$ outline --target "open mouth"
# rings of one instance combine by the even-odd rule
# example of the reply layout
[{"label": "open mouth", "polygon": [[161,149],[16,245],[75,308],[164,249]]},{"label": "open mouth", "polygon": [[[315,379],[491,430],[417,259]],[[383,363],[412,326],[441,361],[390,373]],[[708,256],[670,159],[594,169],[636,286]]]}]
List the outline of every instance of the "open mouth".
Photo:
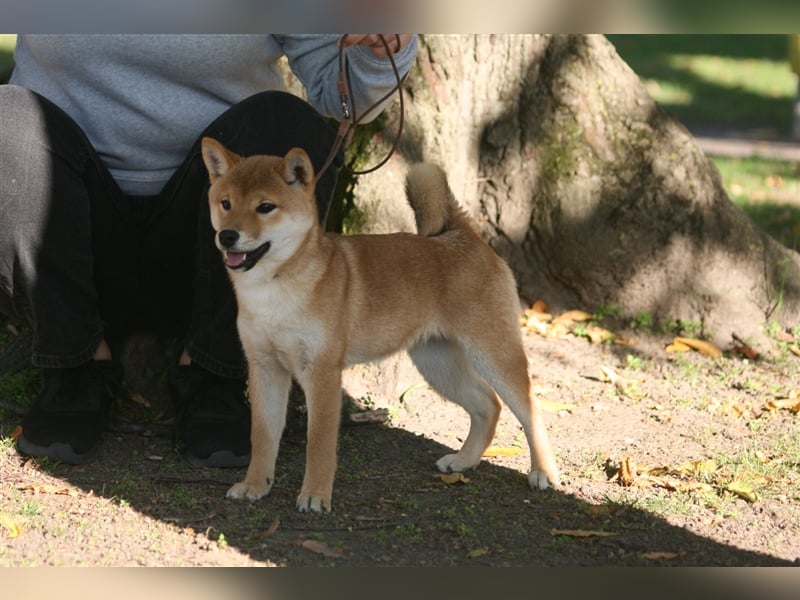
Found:
[{"label": "open mouth", "polygon": [[242,252],[224,251],[223,253],[225,266],[230,270],[239,271],[246,271],[250,269],[267,253],[270,248],[271,242],[268,241],[263,244],[252,251],[248,252]]}]

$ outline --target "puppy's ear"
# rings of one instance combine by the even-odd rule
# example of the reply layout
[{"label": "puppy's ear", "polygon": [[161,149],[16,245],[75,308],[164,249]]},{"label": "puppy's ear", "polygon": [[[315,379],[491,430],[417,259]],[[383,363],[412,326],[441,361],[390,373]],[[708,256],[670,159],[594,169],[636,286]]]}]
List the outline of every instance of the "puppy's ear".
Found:
[{"label": "puppy's ear", "polygon": [[241,159],[238,155],[228,150],[220,142],[208,137],[204,137],[201,142],[201,148],[202,156],[212,184],[221,177]]},{"label": "puppy's ear", "polygon": [[280,171],[285,181],[289,185],[298,185],[307,186],[313,183],[314,175],[314,170],[310,159],[304,150],[300,148],[292,148],[285,156],[280,167]]}]

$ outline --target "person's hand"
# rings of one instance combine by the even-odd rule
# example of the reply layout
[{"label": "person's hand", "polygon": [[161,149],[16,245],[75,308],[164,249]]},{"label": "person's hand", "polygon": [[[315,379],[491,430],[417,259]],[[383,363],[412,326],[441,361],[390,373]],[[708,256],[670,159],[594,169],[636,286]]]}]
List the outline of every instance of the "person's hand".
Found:
[{"label": "person's hand", "polygon": [[397,53],[410,43],[413,38],[412,34],[348,34],[339,41],[340,47],[347,47],[356,45],[360,45],[369,48],[374,56],[379,57],[386,57],[388,54],[381,36],[385,39],[391,53]]}]

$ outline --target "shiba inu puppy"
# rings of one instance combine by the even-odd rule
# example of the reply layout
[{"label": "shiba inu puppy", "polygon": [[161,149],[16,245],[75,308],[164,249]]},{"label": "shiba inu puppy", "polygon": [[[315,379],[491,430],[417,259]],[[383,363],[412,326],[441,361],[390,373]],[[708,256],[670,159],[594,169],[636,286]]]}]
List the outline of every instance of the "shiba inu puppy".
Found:
[{"label": "shiba inu puppy", "polygon": [[340,420],[342,370],[351,364],[372,361],[406,348],[416,367],[435,391],[466,408],[471,420],[469,433],[461,449],[436,461],[441,472],[459,472],[476,466],[493,438],[503,399],[524,428],[531,454],[530,486],[541,490],[560,482],[538,400],[532,393],[518,322],[519,304],[514,277],[506,264],[481,238],[454,199],[442,169],[423,162],[410,168],[405,188],[416,219],[418,233],[347,236],[325,233],[319,224],[315,202],[313,165],[304,151],[296,147],[283,156],[239,157],[211,138],[202,139],[202,155],[210,177],[209,201],[216,242],[232,280],[238,304],[237,325],[249,368],[248,390],[252,411],[252,458],[244,480],[228,490],[227,497],[259,499],[271,490],[293,376],[305,392],[308,411],[306,467],[297,507],[301,511],[330,511],[337,460],[337,442]]}]

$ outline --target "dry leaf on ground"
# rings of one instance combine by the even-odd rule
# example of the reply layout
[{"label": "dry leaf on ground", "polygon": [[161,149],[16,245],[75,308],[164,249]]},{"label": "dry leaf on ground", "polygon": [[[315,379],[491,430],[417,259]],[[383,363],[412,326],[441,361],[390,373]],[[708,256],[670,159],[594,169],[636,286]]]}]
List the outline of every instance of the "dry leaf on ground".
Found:
[{"label": "dry leaf on ground", "polygon": [[460,483],[469,483],[470,479],[464,476],[463,473],[456,472],[454,473],[444,473],[440,475],[440,479],[445,483],[449,485]]},{"label": "dry leaf on ground", "polygon": [[669,560],[682,557],[686,555],[686,552],[660,552],[650,552],[642,553],[640,557],[647,560]]},{"label": "dry leaf on ground", "polygon": [[800,412],[800,389],[793,398],[779,399],[769,400],[766,404],[764,408],[771,411],[780,410],[788,410],[796,414]]},{"label": "dry leaf on ground", "polygon": [[67,495],[72,497],[76,497],[80,495],[80,491],[74,488],[45,483],[24,483],[16,486],[17,490],[31,492],[35,494],[44,494]]},{"label": "dry leaf on ground", "polygon": [[5,531],[5,537],[12,538],[18,537],[21,533],[21,525],[8,515],[4,513],[0,513],[0,531]]},{"label": "dry leaf on ground", "polygon": [[630,456],[626,456],[621,463],[620,469],[617,475],[617,479],[621,485],[627,487],[633,484],[636,474],[636,467]]},{"label": "dry leaf on ground", "polygon": [[747,483],[739,480],[735,480],[728,483],[725,487],[727,491],[732,493],[747,501],[752,503],[758,501],[760,498],[759,494]]},{"label": "dry leaf on ground", "polygon": [[554,402],[546,400],[541,400],[540,403],[544,411],[553,412],[570,411],[577,406],[574,404],[562,403]]},{"label": "dry leaf on ground", "polygon": [[592,319],[592,315],[584,311],[580,310],[570,310],[560,314],[554,321],[567,323],[582,322],[588,321]]},{"label": "dry leaf on ground", "polygon": [[590,537],[607,537],[617,535],[616,533],[597,530],[581,530],[559,529],[552,529],[550,533],[553,536],[558,536],[579,537],[583,538]]},{"label": "dry leaf on ground", "polygon": [[23,430],[21,425],[17,425],[10,433],[8,436],[10,439],[16,441],[21,435]]},{"label": "dry leaf on ground", "polygon": [[270,526],[269,528],[258,534],[256,536],[257,539],[264,539],[272,536],[276,532],[280,525],[280,519],[276,518]]},{"label": "dry leaf on ground", "polygon": [[591,343],[596,344],[604,343],[604,342],[612,340],[615,338],[615,334],[608,330],[598,326],[588,325],[583,333],[585,337],[589,339]]},{"label": "dry leaf on ground", "polygon": [[691,347],[687,345],[680,342],[675,342],[668,345],[664,350],[668,353],[678,353],[687,352],[691,351]]},{"label": "dry leaf on ground", "polygon": [[603,376],[603,380],[611,383],[618,387],[634,386],[644,383],[643,379],[628,378],[620,374],[612,367],[605,365],[601,365],[600,369]]},{"label": "dry leaf on ground", "polygon": [[338,549],[333,549],[324,542],[318,540],[306,539],[298,539],[295,543],[299,546],[305,549],[328,558],[338,558],[344,556],[343,552]]},{"label": "dry leaf on ground", "polygon": [[543,313],[549,313],[549,308],[547,304],[544,300],[538,299],[531,305],[530,309],[534,312]]},{"label": "dry leaf on ground", "polygon": [[678,337],[674,338],[674,343],[679,343],[688,346],[706,356],[713,358],[717,358],[722,356],[722,351],[712,343],[707,341],[691,338]]}]

